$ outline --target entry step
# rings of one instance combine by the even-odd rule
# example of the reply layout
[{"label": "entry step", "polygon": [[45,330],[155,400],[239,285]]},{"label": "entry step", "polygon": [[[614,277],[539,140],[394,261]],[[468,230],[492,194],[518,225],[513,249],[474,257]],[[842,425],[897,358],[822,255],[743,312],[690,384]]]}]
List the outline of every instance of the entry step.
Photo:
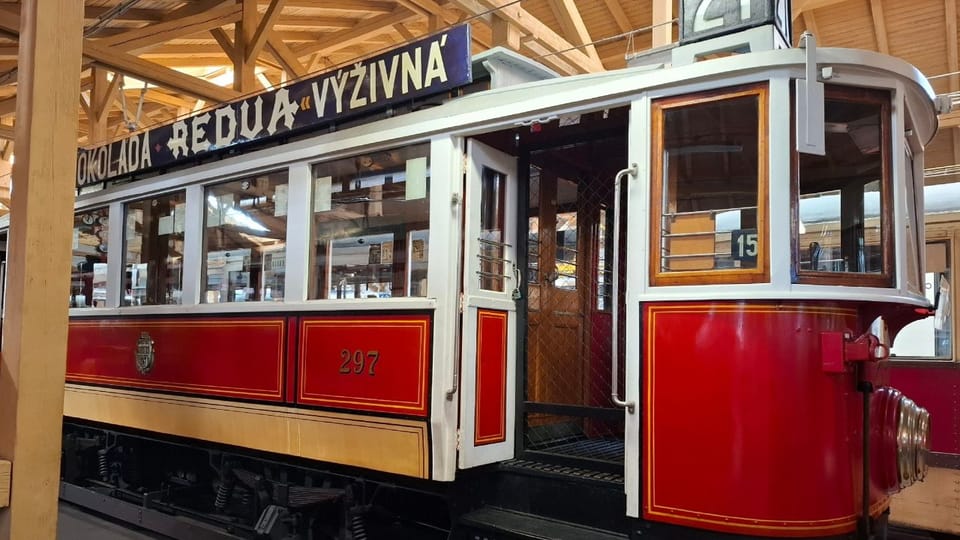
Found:
[{"label": "entry step", "polygon": [[465,540],[626,540],[628,536],[615,534],[566,522],[549,519],[519,512],[492,507],[484,507],[462,516],[460,523],[465,527],[466,535],[461,537]]}]

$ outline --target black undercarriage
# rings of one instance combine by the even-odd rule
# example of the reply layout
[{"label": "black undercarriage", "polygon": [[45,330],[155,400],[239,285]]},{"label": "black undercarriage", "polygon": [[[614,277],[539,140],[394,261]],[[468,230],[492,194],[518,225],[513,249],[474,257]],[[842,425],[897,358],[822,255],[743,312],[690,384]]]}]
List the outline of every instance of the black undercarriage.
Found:
[{"label": "black undercarriage", "polygon": [[[455,483],[428,482],[249,451],[161,437],[150,433],[118,431],[112,426],[91,425],[67,420],[64,425],[61,499],[173,538],[204,540],[251,539],[290,540],[514,540],[553,539],[592,540],[731,540],[749,537],[713,533],[626,518],[622,476],[571,463],[550,463],[539,460],[520,459],[459,473]],[[871,535],[871,540],[888,536]]]}]

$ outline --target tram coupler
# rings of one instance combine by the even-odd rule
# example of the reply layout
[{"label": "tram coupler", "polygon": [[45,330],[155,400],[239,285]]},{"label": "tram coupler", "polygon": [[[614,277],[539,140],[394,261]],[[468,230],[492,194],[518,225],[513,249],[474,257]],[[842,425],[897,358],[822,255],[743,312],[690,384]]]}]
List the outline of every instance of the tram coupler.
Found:
[{"label": "tram coupler", "polygon": [[844,373],[848,371],[846,363],[851,362],[874,362],[886,359],[889,355],[889,347],[881,342],[878,337],[868,332],[854,339],[849,332],[821,332],[820,336],[821,342],[821,358],[823,371],[829,373]]}]

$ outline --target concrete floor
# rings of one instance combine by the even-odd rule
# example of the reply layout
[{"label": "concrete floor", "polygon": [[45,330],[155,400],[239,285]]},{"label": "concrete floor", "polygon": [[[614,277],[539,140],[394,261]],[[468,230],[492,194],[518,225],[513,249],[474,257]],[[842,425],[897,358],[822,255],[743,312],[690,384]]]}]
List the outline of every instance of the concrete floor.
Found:
[{"label": "concrete floor", "polygon": [[59,507],[58,527],[57,536],[58,540],[158,540],[168,538],[144,531],[132,529],[129,525],[103,518],[85,511],[79,507],[61,501]]}]

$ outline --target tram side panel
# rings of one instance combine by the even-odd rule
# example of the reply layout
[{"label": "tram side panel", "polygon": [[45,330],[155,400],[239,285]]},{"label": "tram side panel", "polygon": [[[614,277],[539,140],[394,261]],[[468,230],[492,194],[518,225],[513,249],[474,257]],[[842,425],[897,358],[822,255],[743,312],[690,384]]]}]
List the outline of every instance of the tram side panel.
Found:
[{"label": "tram side panel", "polygon": [[254,317],[200,316],[169,318],[81,318],[70,322],[65,416],[107,424],[422,478],[430,478],[428,414],[432,314],[386,312],[377,314],[267,315]]},{"label": "tram side panel", "polygon": [[818,303],[793,303],[709,302],[648,304],[644,308],[644,399],[643,506],[646,519],[740,534],[778,536],[820,536],[846,533],[855,529],[859,506],[861,403],[852,372],[825,373],[822,366],[820,336],[822,332],[840,332],[858,327],[856,306]]}]

